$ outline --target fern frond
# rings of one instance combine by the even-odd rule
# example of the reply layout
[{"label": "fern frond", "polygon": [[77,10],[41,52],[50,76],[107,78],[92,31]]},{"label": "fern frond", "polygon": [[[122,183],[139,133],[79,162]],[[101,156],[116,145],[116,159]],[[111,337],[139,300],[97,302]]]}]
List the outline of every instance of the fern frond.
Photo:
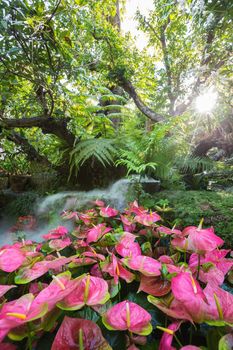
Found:
[{"label": "fern frond", "polygon": [[70,153],[70,168],[72,173],[75,170],[76,173],[83,164],[90,158],[94,158],[100,162],[104,166],[105,166],[114,162],[114,155],[116,154],[117,150],[114,144],[114,140],[104,139],[91,139],[87,140],[80,141],[74,145],[74,149]]}]

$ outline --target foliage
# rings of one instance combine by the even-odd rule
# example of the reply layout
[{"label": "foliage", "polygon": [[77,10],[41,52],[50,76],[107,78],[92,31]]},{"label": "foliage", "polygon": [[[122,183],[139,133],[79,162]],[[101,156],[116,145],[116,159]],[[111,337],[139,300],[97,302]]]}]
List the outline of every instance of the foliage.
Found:
[{"label": "foliage", "polygon": [[[163,188],[181,188],[185,186],[183,175],[186,174],[192,175],[213,169],[214,164],[211,160],[190,155],[190,146],[186,144],[184,137],[178,131],[182,122],[181,118],[177,118],[163,125],[157,124],[152,126],[150,131],[145,131],[139,118],[130,122],[124,126],[124,137],[120,143],[120,148],[116,165],[120,164],[126,166],[128,174],[148,175],[160,180]],[[171,130],[176,136],[171,135]]]},{"label": "foliage", "polygon": [[4,170],[6,173],[11,174],[27,174],[30,170],[29,164],[24,153],[21,152],[20,147],[18,147],[12,142],[6,139],[0,139],[1,155],[1,170]]},{"label": "foliage", "polygon": [[109,139],[105,139],[101,138],[102,139],[90,139],[79,142],[75,145],[73,150],[70,153],[70,164],[71,162],[70,170],[70,174],[75,169],[76,173],[80,167],[89,159],[93,158],[100,162],[104,166],[108,165],[114,162],[114,158],[113,158],[117,151],[116,147],[114,147],[114,141]]},{"label": "foliage", "polygon": [[[230,115],[229,77],[230,73],[229,59],[231,50],[229,40],[231,33],[230,3],[215,1],[156,1],[146,17],[138,12],[137,17],[139,29],[149,38],[148,45],[144,50],[138,50],[135,39],[128,33],[123,33],[120,27],[116,3],[123,4],[114,0],[86,1],[76,0],[50,1],[3,0],[0,5],[1,20],[0,25],[0,47],[2,53],[0,63],[1,90],[0,113],[0,124],[2,136],[1,146],[7,150],[9,141],[14,142],[13,153],[21,152],[17,157],[8,155],[4,160],[5,168],[9,171],[20,172],[24,169],[30,171],[29,164],[36,154],[38,162],[45,161],[48,167],[66,167],[69,173],[69,155],[73,148],[74,139],[78,139],[73,154],[79,154],[79,141],[88,146],[94,139],[98,149],[98,139],[121,139],[121,156],[119,162],[128,166],[128,170],[141,173],[155,171],[158,177],[167,178],[174,177],[179,184],[179,175],[173,163],[174,150],[180,143],[180,137],[189,146],[180,153],[187,158],[200,135],[211,130],[218,125],[219,121]],[[207,120],[192,109],[195,96],[214,85],[219,94],[219,103],[214,113]],[[140,152],[137,152],[137,147],[123,132],[131,124],[132,132],[138,117],[140,120],[141,136],[149,141],[149,147],[142,141]],[[162,134],[170,122],[168,134],[161,140],[156,135],[161,127]],[[158,115],[163,117],[154,134],[153,123]],[[173,129],[171,121],[182,116],[177,122],[178,127]],[[73,162],[73,166],[81,167],[82,158]],[[124,14],[124,8],[121,12],[122,21]]]},{"label": "foliage", "polygon": [[161,218],[157,213],[140,206],[136,202],[132,203],[121,213],[96,199],[94,208],[79,212],[64,211],[61,215],[65,225],[53,229],[43,236],[44,242],[38,243],[25,239],[0,248],[0,296],[4,296],[4,301],[0,307],[0,343],[4,346],[20,349],[71,349],[75,346],[82,350],[86,348],[93,350],[153,349],[168,350],[167,344],[182,350],[185,345],[192,343],[199,349],[213,350],[213,343],[210,339],[215,339],[214,346],[230,348],[232,337],[228,329],[233,323],[232,301],[233,297],[232,274],[233,259],[227,257],[229,250],[221,249],[224,241],[214,234],[213,228],[205,228],[193,226],[181,230],[160,225]]},{"label": "foliage", "polygon": [[9,203],[5,205],[4,209],[4,213],[9,216],[16,217],[34,214],[35,205],[38,198],[38,195],[34,192],[27,192],[19,195],[18,198],[12,198],[12,199]]},{"label": "foliage", "polygon": [[194,223],[198,223],[203,217],[205,225],[214,226],[218,235],[220,235],[225,241],[228,246],[231,247],[233,243],[233,234],[232,236],[233,228],[232,218],[233,196],[231,193],[222,192],[200,191],[161,191],[152,196],[146,195],[140,197],[141,203],[153,209],[157,205],[161,207],[163,206],[163,201],[166,201],[165,209],[169,208],[172,210],[165,210],[164,215],[165,221],[170,223],[171,226],[176,223],[179,227],[183,227],[191,225]]}]

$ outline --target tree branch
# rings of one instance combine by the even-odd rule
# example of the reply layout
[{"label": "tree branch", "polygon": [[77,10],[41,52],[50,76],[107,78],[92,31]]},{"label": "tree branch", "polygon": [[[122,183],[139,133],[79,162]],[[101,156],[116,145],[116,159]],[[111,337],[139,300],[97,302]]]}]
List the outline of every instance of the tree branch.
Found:
[{"label": "tree branch", "polygon": [[215,129],[214,129],[212,133],[207,135],[202,139],[199,141],[194,150],[193,153],[194,156],[202,157],[207,155],[207,153],[211,148],[216,147],[219,149],[224,150],[226,155],[231,155],[233,151],[233,126],[231,118],[232,117],[225,119],[221,122],[220,126]]},{"label": "tree branch", "polygon": [[39,117],[24,118],[18,119],[0,119],[0,126],[7,129],[16,128],[28,128],[37,127],[41,128],[43,133],[48,134],[53,134],[62,140],[66,142],[68,146],[72,147],[75,140],[74,135],[67,129],[67,125],[70,119],[66,118],[66,119],[57,119],[50,117],[37,116]]},{"label": "tree branch", "polygon": [[46,157],[43,156],[39,154],[37,150],[32,146],[26,138],[20,135],[20,134],[13,131],[12,131],[5,137],[9,140],[13,142],[21,148],[26,155],[29,161],[36,161],[40,163],[42,163],[47,166],[50,166],[51,164]]},{"label": "tree branch", "polygon": [[147,117],[155,122],[160,122],[165,120],[164,116],[160,115],[160,114],[155,112],[151,109],[145,105],[137,93],[132,83],[128,80],[122,77],[121,77],[119,81],[121,86],[131,97],[134,101],[139,110]]}]

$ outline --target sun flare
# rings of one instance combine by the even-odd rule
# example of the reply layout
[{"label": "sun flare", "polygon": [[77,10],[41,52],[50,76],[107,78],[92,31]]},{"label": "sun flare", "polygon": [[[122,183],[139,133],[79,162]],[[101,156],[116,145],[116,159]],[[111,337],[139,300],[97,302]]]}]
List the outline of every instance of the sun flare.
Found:
[{"label": "sun flare", "polygon": [[216,104],[217,98],[217,92],[212,90],[209,90],[196,98],[195,105],[196,110],[200,113],[207,113],[212,111]]}]

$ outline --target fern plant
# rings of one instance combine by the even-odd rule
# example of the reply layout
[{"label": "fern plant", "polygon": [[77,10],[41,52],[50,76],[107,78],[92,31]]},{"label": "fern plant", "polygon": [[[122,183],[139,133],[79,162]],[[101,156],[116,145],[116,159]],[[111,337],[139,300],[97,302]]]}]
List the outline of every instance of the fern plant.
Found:
[{"label": "fern plant", "polygon": [[195,158],[189,155],[190,150],[184,142],[185,142],[184,138],[174,137],[176,130],[176,121],[172,121],[162,125],[158,124],[154,125],[152,131],[148,132],[139,125],[125,130],[126,132],[119,151],[119,158],[116,163],[126,166],[129,174],[149,175],[161,180],[164,187],[173,186],[184,187],[183,180],[183,174],[188,173],[194,174],[202,171],[211,169],[213,162],[200,158]]},{"label": "fern plant", "polygon": [[114,144],[114,140],[101,138],[97,139],[93,139],[83,140],[75,143],[73,150],[70,153],[70,171],[69,178],[74,171],[76,175],[79,169],[85,162],[91,158],[93,158],[100,162],[104,166],[114,163],[114,157],[117,151],[117,149]]}]

